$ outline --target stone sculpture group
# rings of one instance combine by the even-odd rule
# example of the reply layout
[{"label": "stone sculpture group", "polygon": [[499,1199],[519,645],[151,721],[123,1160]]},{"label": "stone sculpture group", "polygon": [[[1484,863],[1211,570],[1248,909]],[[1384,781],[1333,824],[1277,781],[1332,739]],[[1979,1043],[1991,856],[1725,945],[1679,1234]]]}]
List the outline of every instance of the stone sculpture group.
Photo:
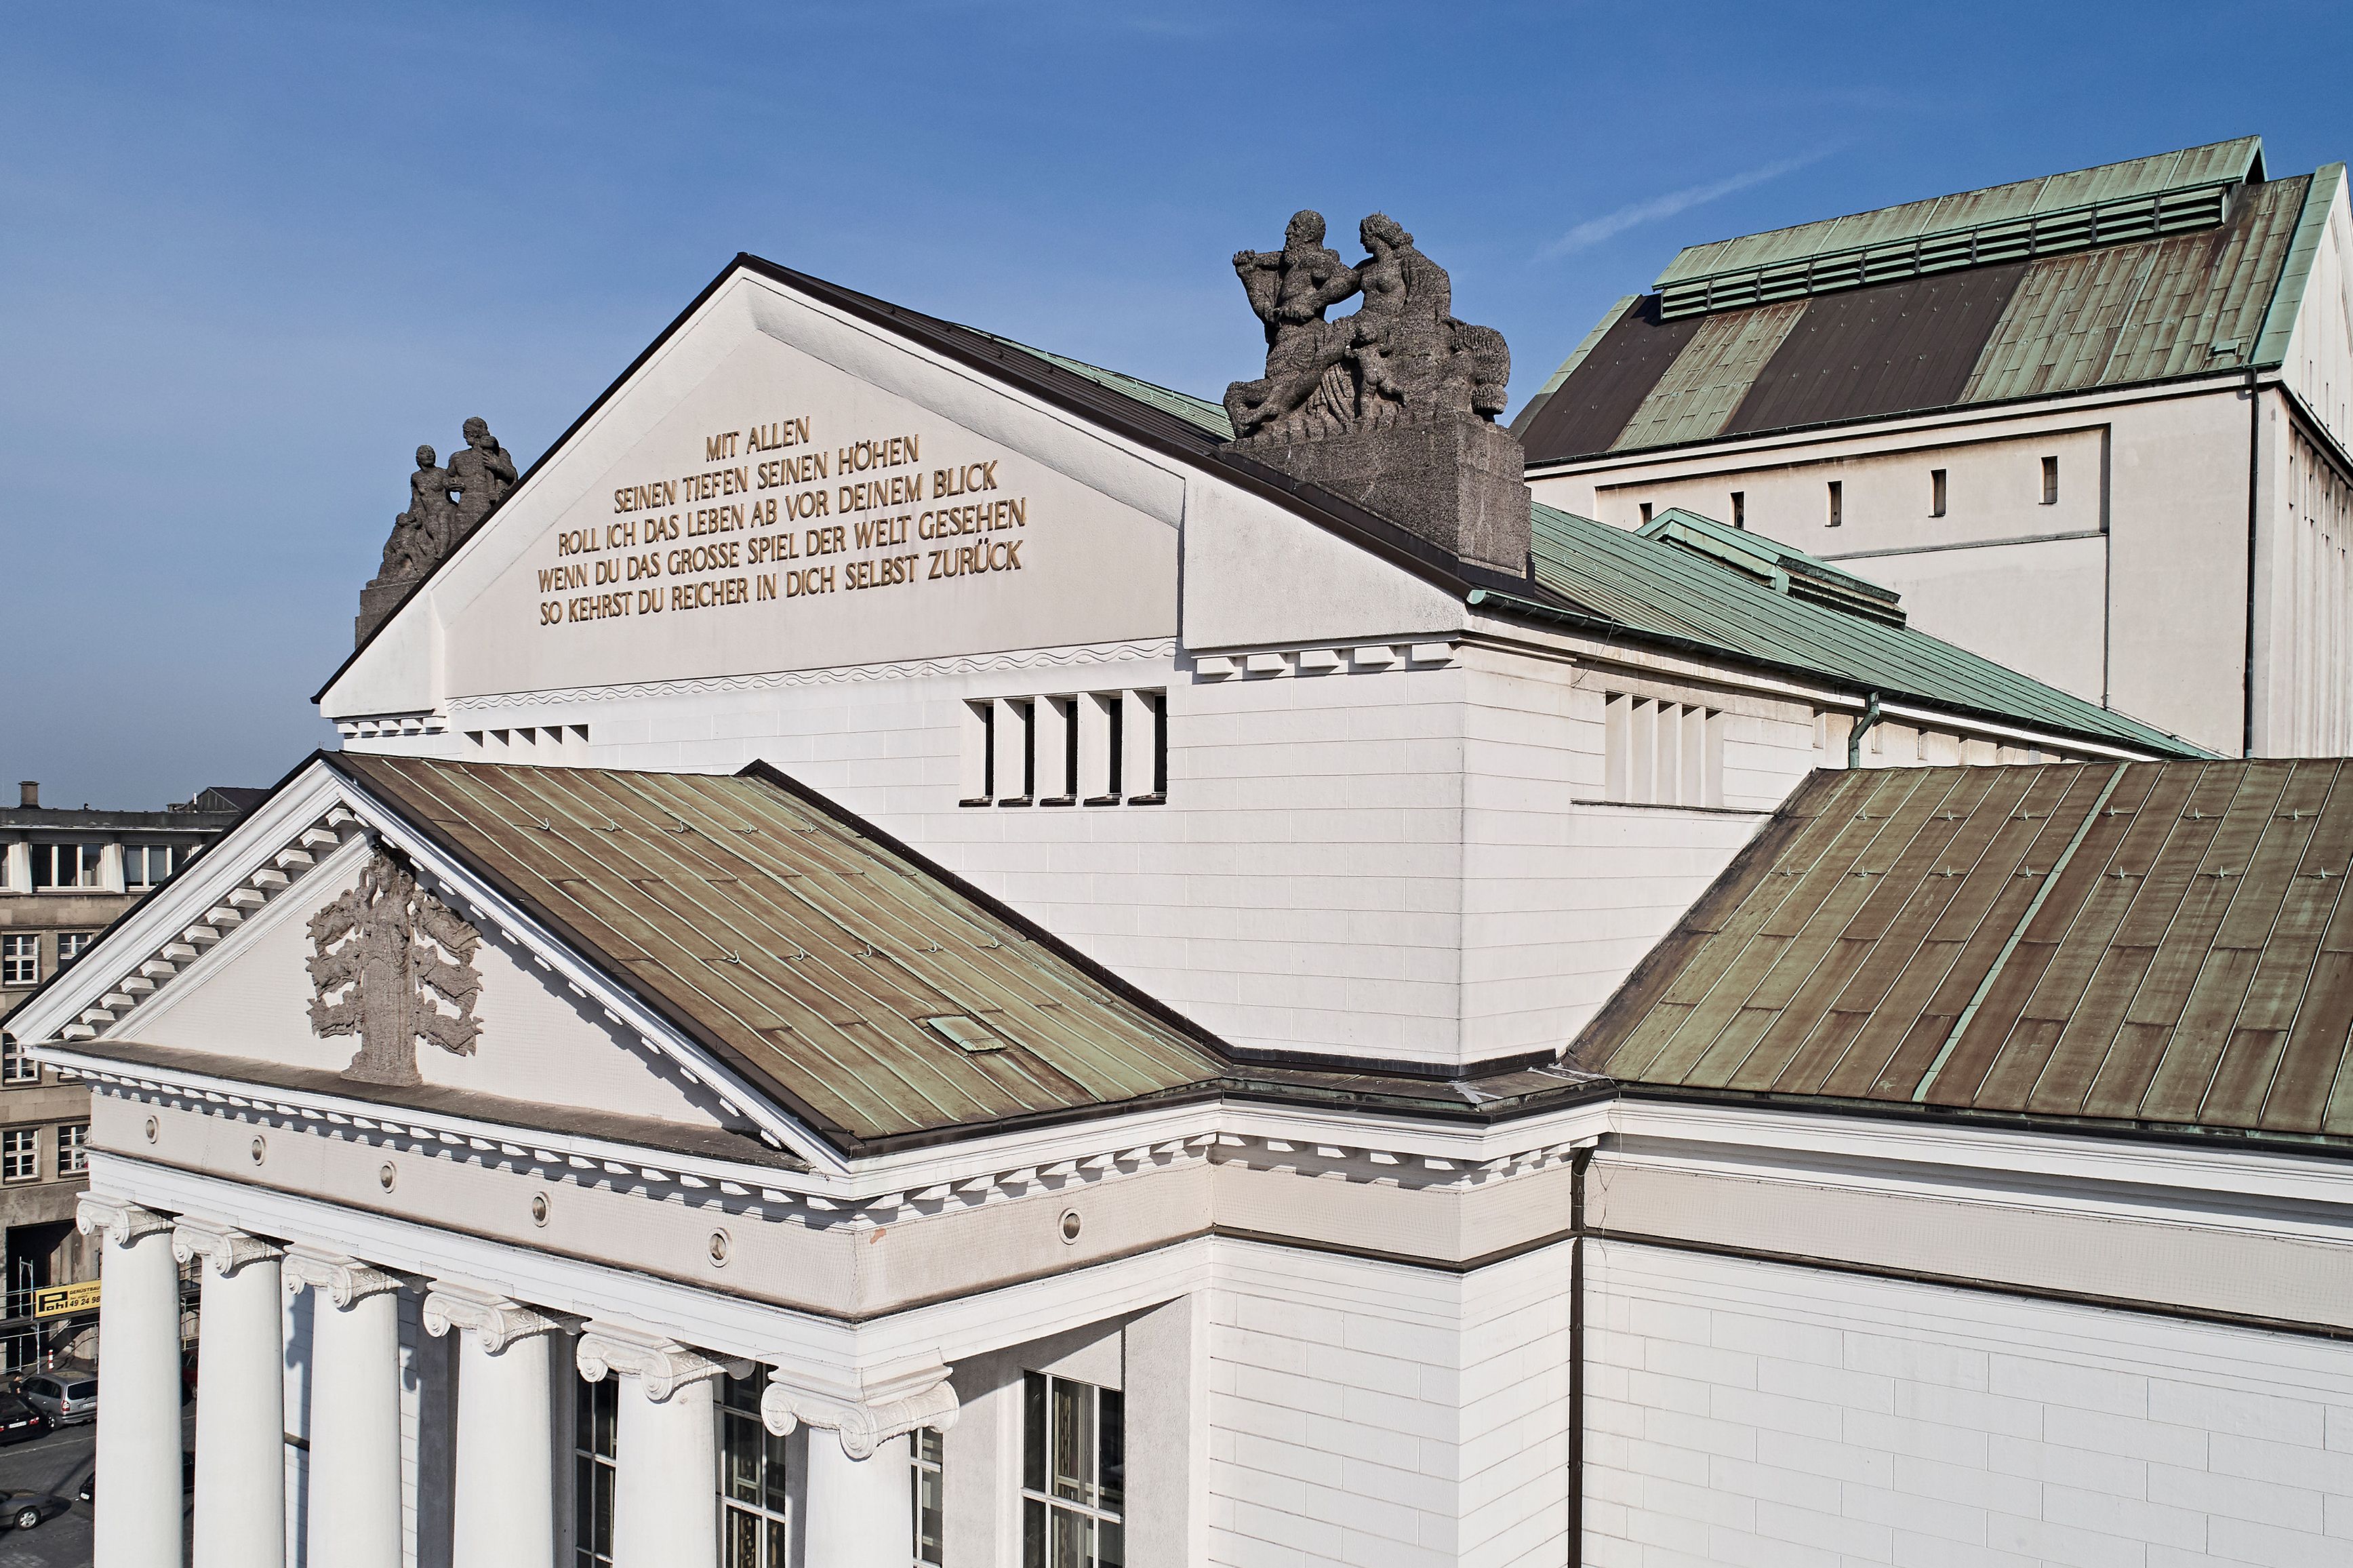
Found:
[{"label": "stone sculpture group", "polygon": [[[1412,235],[1383,213],[1366,217],[1358,228],[1366,257],[1352,267],[1324,243],[1324,216],[1304,209],[1290,219],[1282,250],[1238,252],[1233,264],[1268,339],[1266,371],[1261,380],[1230,384],[1223,400],[1237,438],[1294,441],[1396,423],[1471,414],[1491,422],[1503,411],[1510,366],[1508,347],[1494,329],[1463,323],[1451,317],[1451,279],[1445,269],[1416,249]],[[1361,293],[1363,303],[1352,316],[1326,321],[1326,310]]]},{"label": "stone sculpture group", "polygon": [[520,474],[512,455],[493,437],[484,418],[470,416],[462,425],[465,445],[442,467],[432,446],[417,447],[408,509],[397,514],[385,545],[379,573],[364,587],[355,636],[362,640],[416,581],[429,574],[515,485]]}]

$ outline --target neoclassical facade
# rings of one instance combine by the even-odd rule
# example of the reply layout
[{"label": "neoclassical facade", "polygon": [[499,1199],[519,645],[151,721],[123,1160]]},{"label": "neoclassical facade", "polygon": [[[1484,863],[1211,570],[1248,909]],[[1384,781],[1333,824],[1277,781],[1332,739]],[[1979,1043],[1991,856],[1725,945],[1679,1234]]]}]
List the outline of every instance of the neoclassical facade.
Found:
[{"label": "neoclassical facade", "polygon": [[[2265,973],[2213,900],[2275,889],[2306,969],[2238,994],[2321,996],[2295,1059],[2344,1043],[2322,954],[2346,858],[2327,777],[2273,778],[1921,634],[1891,592],[1818,558],[1679,513],[1636,532],[1535,507],[1517,574],[1471,560],[1234,447],[1218,407],[739,258],[373,631],[319,698],[345,734],[16,1015],[43,1060],[92,1087],[90,1231],[104,1237],[99,1568],[177,1560],[180,1262],[201,1279],[195,1551],[209,1564],[1219,1564],[1915,1561],[1939,1551],[2060,1562],[2184,1541],[2319,1563],[2353,1491],[2342,1127],[2275,1127],[2244,1101],[1944,1104],[1978,1028],[2035,1033],[2004,988],[2119,888],[2175,899],[2147,974]],[[2216,1026],[2221,980],[2167,1018],[2161,984],[2109,1013],[2118,1061]],[[2213,858],[2130,860],[2123,816],[2156,800]]]}]

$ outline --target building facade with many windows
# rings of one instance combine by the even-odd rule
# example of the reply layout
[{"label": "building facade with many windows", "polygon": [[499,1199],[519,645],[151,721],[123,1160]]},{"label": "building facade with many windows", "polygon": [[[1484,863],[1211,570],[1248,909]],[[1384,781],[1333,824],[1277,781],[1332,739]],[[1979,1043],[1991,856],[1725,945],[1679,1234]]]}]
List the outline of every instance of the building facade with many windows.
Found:
[{"label": "building facade with many windows", "polygon": [[16,807],[0,809],[0,1229],[5,1229],[5,1338],[9,1366],[38,1354],[26,1299],[36,1287],[77,1281],[90,1276],[83,1240],[73,1226],[75,1200],[86,1184],[88,1092],[33,1061],[8,1026],[9,1014],[41,984],[77,961],[105,926],[203,850],[259,792],[206,792],[185,805],[149,813],[41,806],[35,783],[25,782]]},{"label": "building facade with many windows", "polygon": [[2353,1108],[2341,1093],[2353,800],[2331,765],[2230,762],[1912,626],[1902,595],[1793,545],[1663,509],[1641,530],[1531,505],[1518,574],[1484,567],[1250,457],[1216,407],[739,258],[357,650],[319,700],[345,733],[17,1011],[37,1058],[92,1086],[89,1230],[105,1240],[97,1568],[171,1561],[181,1542],[177,1268],[202,1262],[193,1531],[202,1560],[380,1568],[569,1563],[574,1568],[1132,1568],[1967,1560],[2149,1562],[2157,1545],[2316,1566],[2340,1540],[2353,1407]]}]

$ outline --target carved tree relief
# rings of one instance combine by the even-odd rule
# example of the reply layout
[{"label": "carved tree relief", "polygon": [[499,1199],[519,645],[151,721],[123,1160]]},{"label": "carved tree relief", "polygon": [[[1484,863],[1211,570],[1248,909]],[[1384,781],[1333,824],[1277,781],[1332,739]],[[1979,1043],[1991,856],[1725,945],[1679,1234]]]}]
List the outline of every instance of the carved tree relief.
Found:
[{"label": "carved tree relief", "polygon": [[359,883],[311,918],[308,928],[315,950],[308,964],[315,986],[309,1016],[319,1037],[358,1034],[362,1045],[343,1076],[373,1084],[416,1085],[422,1081],[416,1058],[419,1039],[457,1055],[472,1055],[481,1027],[472,1013],[481,983],[472,962],[480,933],[421,888],[408,872],[380,852],[365,867]]}]

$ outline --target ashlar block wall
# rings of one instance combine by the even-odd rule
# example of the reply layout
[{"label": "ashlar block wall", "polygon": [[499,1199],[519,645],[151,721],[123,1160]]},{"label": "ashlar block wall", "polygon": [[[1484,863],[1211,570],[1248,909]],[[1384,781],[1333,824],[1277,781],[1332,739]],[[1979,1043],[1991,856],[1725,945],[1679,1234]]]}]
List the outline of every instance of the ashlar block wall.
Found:
[{"label": "ashlar block wall", "polygon": [[2338,1568],[2353,1560],[2353,1346],[2314,1339],[1606,1241],[1588,1243],[1586,1561],[1595,1568],[1679,1568],[1704,1563],[1761,1568],[2060,1564],[2071,1568]]}]

